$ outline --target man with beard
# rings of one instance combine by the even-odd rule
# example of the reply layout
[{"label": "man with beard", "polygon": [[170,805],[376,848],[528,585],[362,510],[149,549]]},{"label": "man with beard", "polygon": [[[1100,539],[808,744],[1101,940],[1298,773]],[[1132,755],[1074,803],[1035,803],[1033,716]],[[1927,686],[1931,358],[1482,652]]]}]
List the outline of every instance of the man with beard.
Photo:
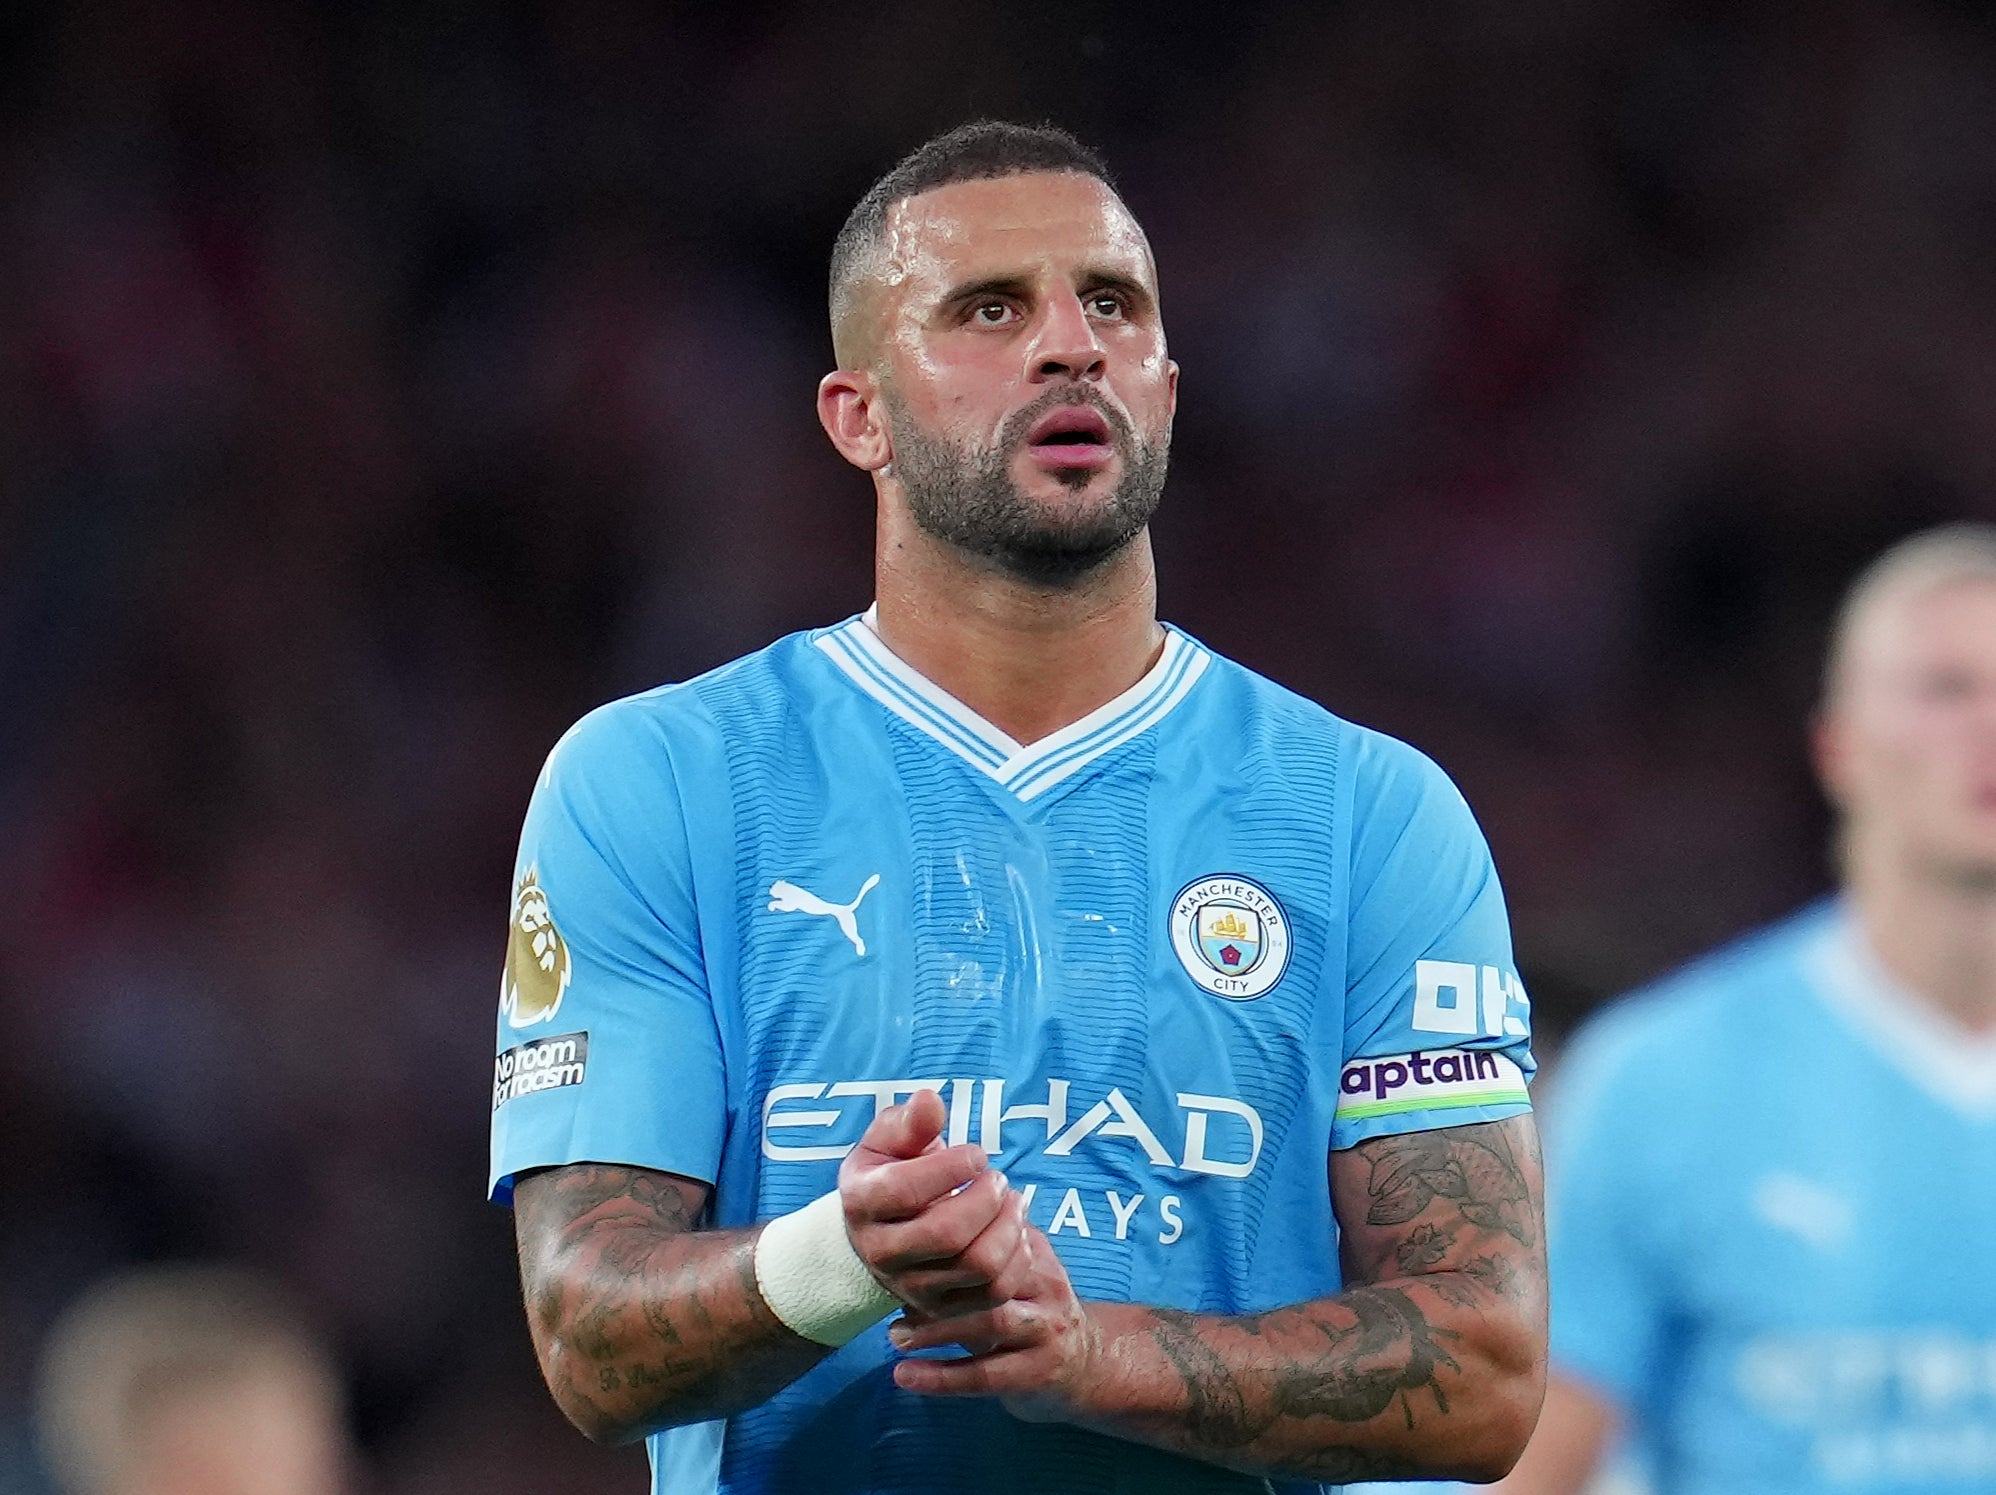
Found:
[{"label": "man with beard", "polygon": [[1552,1387],[1538,1435],[1501,1495],[1576,1495],[1619,1442],[1657,1495],[1736,1490],[1777,1495],[1944,1495],[1996,1489],[1996,1303],[1987,1254],[1996,1237],[1996,525],[1963,523],[1915,536],[1885,553],[1853,588],[1834,634],[1815,733],[1817,772],[1839,815],[1843,895],[1750,936],[1604,1012],[1578,1034],[1559,1070],[1550,1123],[1556,1292]]},{"label": "man with beard", "polygon": [[879,512],[875,607],[694,680],[598,709],[556,745],[522,835],[495,1084],[493,1196],[514,1203],[528,1315],[550,1390],[577,1426],[600,1440],[649,1437],[655,1491],[1317,1491],[1351,1476],[1500,1475],[1531,1428],[1541,1391],[1544,1299],[1526,1004],[1488,851],[1461,797],[1428,759],[1293,696],[1157,621],[1148,521],[1162,489],[1178,371],[1167,355],[1150,247],[1095,156],[1059,130],[980,123],[939,136],[874,185],[838,237],[830,285],[837,369],[820,384],[818,415],[838,451],[873,478]]}]

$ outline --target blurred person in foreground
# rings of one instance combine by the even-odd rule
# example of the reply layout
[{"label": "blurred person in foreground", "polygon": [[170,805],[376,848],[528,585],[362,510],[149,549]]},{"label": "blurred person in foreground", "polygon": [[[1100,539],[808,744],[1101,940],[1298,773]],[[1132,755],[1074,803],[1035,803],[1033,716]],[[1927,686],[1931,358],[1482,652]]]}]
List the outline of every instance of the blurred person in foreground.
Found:
[{"label": "blurred person in foreground", "polygon": [[1620,1434],[1659,1495],[1687,1492],[1931,1492],[1996,1491],[1996,1043],[1996,526],[1964,524],[1925,533],[1890,549],[1853,587],[1836,626],[1814,738],[1819,775],[1840,816],[1843,896],[1730,947],[1599,1016],[1565,1052],[1552,1109],[1550,1160],[1554,1289],[1553,1378],[1541,1427],[1502,1495],[1582,1491]]},{"label": "blurred person in foreground", "polygon": [[1543,1275],[1526,1004],[1487,847],[1459,793],[1421,754],[1328,714],[1157,622],[1148,520],[1161,491],[1176,391],[1149,244],[1095,156],[1058,130],[982,123],[936,138],[891,171],[855,207],[832,255],[835,370],[820,383],[818,416],[838,451],[873,478],[878,510],[875,608],[586,717],[552,752],[526,819],[499,1027],[491,1191],[514,1205],[528,1316],[549,1386],[566,1414],[595,1439],[649,1438],[655,1491],[1313,1491],[1357,1474],[1498,1476],[1517,1458],[1542,1393]]},{"label": "blurred person in foreground", "polygon": [[37,1414],[46,1461],[67,1495],[339,1495],[348,1489],[351,1461],[340,1382],[327,1356],[274,1290],[255,1275],[222,1267],[176,1266],[141,1269],[109,1280],[86,1293],[52,1328],[38,1368]]}]

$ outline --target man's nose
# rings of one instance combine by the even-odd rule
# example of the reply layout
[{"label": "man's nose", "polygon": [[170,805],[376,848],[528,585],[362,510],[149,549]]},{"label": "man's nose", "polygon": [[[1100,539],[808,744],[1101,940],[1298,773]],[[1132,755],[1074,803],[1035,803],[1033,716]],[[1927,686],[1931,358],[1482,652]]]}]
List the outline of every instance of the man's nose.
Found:
[{"label": "man's nose", "polygon": [[1055,296],[1045,304],[1039,329],[1031,347],[1031,375],[1036,383],[1061,379],[1098,380],[1105,371],[1106,354],[1080,299],[1072,296]]}]

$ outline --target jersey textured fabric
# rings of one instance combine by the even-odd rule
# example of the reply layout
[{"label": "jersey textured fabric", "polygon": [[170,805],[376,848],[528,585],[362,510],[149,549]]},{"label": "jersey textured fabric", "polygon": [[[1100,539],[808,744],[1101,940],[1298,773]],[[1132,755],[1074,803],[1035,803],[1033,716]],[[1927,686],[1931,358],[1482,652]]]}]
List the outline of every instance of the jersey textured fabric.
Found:
[{"label": "jersey textured fabric", "polygon": [[[611,704],[584,718],[550,754],[525,823],[498,1042],[490,1190],[503,1202],[521,1171],[584,1160],[643,1166],[713,1183],[715,1223],[735,1227],[794,1210],[835,1186],[837,1165],[878,1111],[928,1086],[946,1101],[948,1142],[978,1141],[1023,1192],[1082,1296],[1236,1314],[1312,1298],[1340,1286],[1326,1153],[1378,1135],[1500,1119],[1528,1109],[1528,1001],[1515,976],[1503,899],[1480,831],[1448,778],[1411,747],[1346,723],[1170,629],[1159,661],[1132,690],[1042,742],[1022,747],[906,666],[858,619],[780,642],[706,676]],[[894,1388],[885,1325],[869,1331],[759,1408],[649,1440],[657,1492],[1317,1491],[1316,1483],[1268,1482],[1072,1428],[1018,1423],[994,1401],[927,1401]]]},{"label": "jersey textured fabric", "polygon": [[1812,909],[1607,1010],[1580,1033],[1556,1072],[1547,1113],[1553,1364],[1629,1411],[1634,1450],[1659,1495],[1751,1491],[1759,1495],[1939,1495],[1996,1488],[1996,1287],[1987,1258],[1996,1237],[1996,1045],[1949,1033],[1882,974],[1841,905]]}]

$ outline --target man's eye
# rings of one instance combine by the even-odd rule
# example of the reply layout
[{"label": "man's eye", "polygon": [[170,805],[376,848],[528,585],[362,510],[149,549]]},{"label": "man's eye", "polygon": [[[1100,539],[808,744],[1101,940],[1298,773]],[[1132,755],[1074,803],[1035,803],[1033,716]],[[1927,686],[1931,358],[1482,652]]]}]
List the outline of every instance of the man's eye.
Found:
[{"label": "man's eye", "polygon": [[1110,293],[1102,293],[1090,298],[1090,308],[1096,315],[1107,318],[1122,316],[1124,308],[1121,298]]},{"label": "man's eye", "polygon": [[1918,698],[1930,702],[1954,702],[1968,698],[1974,693],[1975,682],[1966,672],[1943,670],[1926,674],[1915,681],[1915,693]]},{"label": "man's eye", "polygon": [[1006,303],[994,301],[977,306],[973,314],[976,320],[985,325],[1000,325],[1010,318],[1011,309]]}]

